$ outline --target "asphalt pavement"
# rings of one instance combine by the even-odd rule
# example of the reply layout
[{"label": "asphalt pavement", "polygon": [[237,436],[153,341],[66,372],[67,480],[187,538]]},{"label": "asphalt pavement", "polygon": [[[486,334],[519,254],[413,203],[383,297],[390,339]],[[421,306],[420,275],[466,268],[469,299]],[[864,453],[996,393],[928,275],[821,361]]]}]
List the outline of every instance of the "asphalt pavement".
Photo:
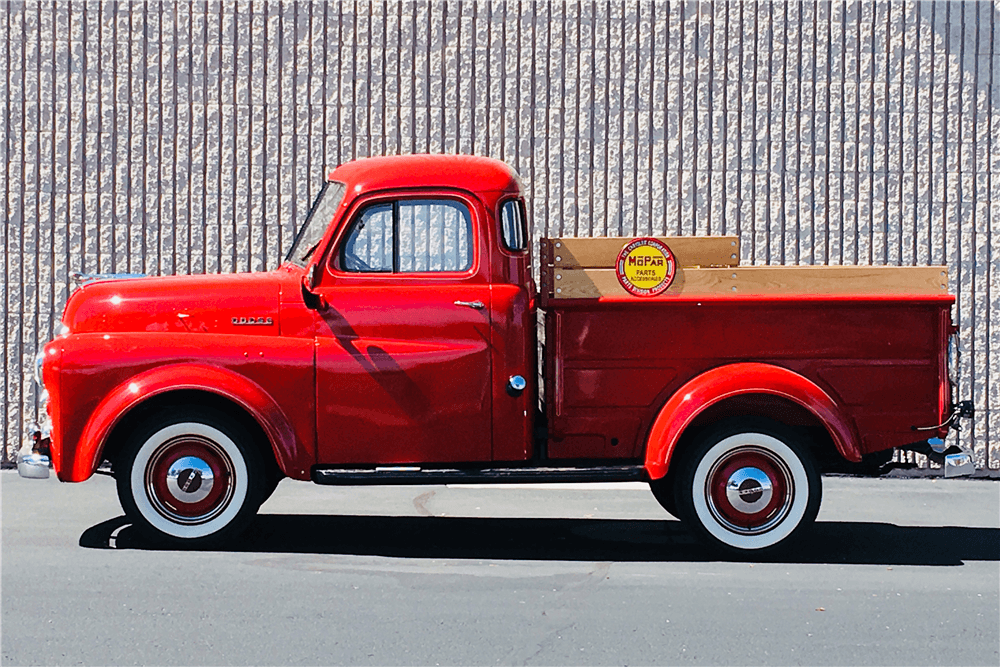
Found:
[{"label": "asphalt pavement", "polygon": [[642,484],[513,486],[323,487],[285,480],[240,543],[221,551],[163,551],[144,544],[122,516],[112,479],[98,476],[82,485],[23,479],[8,470],[0,473],[2,492],[2,665],[244,665],[248,664],[469,665],[631,665],[636,664],[765,665],[1000,665],[1000,482],[983,480],[824,478],[825,498],[815,530],[789,556],[770,562],[719,562],[658,506]]}]

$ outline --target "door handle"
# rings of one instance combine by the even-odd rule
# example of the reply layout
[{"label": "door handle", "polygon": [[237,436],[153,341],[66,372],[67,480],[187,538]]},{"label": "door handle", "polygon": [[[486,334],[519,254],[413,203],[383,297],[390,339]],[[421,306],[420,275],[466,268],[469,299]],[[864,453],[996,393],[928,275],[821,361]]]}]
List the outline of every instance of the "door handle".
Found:
[{"label": "door handle", "polygon": [[463,306],[479,310],[483,309],[485,306],[482,301],[466,301],[456,300],[453,305],[459,306]]}]

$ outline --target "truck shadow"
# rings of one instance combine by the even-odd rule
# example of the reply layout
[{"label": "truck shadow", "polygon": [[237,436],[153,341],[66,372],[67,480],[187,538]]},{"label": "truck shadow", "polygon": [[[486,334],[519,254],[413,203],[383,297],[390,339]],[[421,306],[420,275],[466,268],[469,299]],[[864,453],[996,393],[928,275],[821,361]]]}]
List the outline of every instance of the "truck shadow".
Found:
[{"label": "truck shadow", "polygon": [[[957,566],[968,560],[1000,561],[1000,529],[991,528],[898,526],[886,523],[854,522],[818,522],[810,533],[789,552],[769,559],[723,559],[698,543],[677,520],[495,518],[295,515],[261,514],[243,537],[216,551],[381,556],[403,558],[652,562],[690,562],[724,560],[792,563]],[[148,542],[122,516],[93,526],[81,535],[79,545],[84,548],[159,550],[170,548]]]}]

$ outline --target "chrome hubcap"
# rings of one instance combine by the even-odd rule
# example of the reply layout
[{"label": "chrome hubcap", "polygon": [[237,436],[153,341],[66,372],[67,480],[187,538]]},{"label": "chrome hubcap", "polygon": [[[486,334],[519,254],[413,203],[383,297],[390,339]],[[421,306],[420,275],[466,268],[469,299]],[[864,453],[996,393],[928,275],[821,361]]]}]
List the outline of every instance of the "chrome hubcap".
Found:
[{"label": "chrome hubcap", "polygon": [[745,514],[754,514],[761,511],[770,503],[773,493],[773,487],[770,479],[764,472],[755,467],[744,467],[734,472],[729,478],[726,484],[726,496],[729,502],[734,509]]},{"label": "chrome hubcap", "polygon": [[745,535],[754,535],[770,531],[784,520],[792,504],[795,494],[794,480],[788,467],[780,458],[767,449],[751,445],[744,445],[727,452],[716,461],[709,471],[705,483],[704,496],[709,509],[716,520],[729,531]]},{"label": "chrome hubcap", "polygon": [[172,496],[180,502],[191,503],[201,501],[209,495],[214,485],[214,474],[210,466],[203,459],[193,456],[185,456],[172,463],[168,469],[166,476],[166,486]]},{"label": "chrome hubcap", "polygon": [[208,439],[193,434],[178,437],[164,443],[157,450],[146,465],[145,474],[146,494],[154,509],[163,517],[180,524],[195,524],[207,522],[222,513],[229,504],[235,490],[234,465],[222,447]]}]

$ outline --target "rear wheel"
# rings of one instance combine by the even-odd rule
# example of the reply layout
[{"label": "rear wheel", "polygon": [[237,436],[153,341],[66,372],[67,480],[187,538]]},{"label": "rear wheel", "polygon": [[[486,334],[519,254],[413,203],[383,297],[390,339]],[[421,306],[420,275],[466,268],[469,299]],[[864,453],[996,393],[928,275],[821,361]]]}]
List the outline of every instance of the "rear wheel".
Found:
[{"label": "rear wheel", "polygon": [[126,513],[141,531],[152,538],[180,545],[199,545],[218,544],[239,534],[253,518],[263,498],[264,467],[258,449],[260,445],[238,422],[217,411],[193,407],[171,409],[160,413],[133,434],[124,447],[116,475],[119,498]]},{"label": "rear wheel", "polygon": [[702,538],[715,547],[732,554],[761,554],[776,550],[798,537],[816,519],[821,499],[821,479],[817,468],[808,452],[791,429],[770,420],[744,418],[723,422],[702,434],[680,460],[675,496],[677,508],[681,516]]}]

